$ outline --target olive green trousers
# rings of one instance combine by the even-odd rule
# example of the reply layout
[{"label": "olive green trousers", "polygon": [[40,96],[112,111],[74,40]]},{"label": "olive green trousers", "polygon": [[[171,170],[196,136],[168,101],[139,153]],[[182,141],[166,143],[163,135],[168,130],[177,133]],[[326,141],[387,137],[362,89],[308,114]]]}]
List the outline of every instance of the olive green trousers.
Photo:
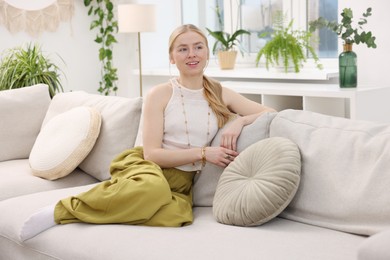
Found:
[{"label": "olive green trousers", "polygon": [[174,168],[166,169],[161,169],[157,164],[143,159],[143,151],[142,147],[136,147],[122,153],[113,160],[110,167],[111,179],[100,183],[88,191],[62,200],[58,202],[55,208],[55,221],[59,224],[63,224],[77,222],[83,222],[99,224],[117,223],[128,224],[135,224],[151,226],[170,226],[174,227],[187,225],[191,224],[193,220],[192,209],[192,182],[194,173],[190,172],[185,172]]}]

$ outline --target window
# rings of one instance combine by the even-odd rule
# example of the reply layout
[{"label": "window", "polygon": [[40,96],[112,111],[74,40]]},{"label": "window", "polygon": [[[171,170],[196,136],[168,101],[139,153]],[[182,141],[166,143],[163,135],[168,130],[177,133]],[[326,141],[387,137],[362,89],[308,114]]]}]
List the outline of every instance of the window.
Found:
[{"label": "window", "polygon": [[240,6],[240,24],[242,28],[251,32],[251,36],[246,36],[242,41],[244,48],[250,53],[257,53],[266,43],[266,39],[258,37],[263,33],[272,31],[273,18],[274,14],[278,11],[283,11],[283,0],[242,0]]},{"label": "window", "polygon": [[[294,27],[307,30],[308,22],[316,19],[321,16],[329,20],[337,20],[338,10],[338,0],[297,0],[293,1],[279,0],[241,0],[239,8],[240,12],[240,24],[241,28],[251,31],[251,36],[242,40],[245,47],[250,53],[257,52],[267,41],[257,36],[262,33],[271,30],[273,18],[276,12],[281,11],[285,16],[287,21],[294,20]],[[316,40],[315,48],[320,58],[335,58],[338,54],[338,49],[337,35],[326,29],[322,29],[315,33]]]},{"label": "window", "polygon": [[[314,1],[308,1],[308,21],[314,20],[321,16],[325,18],[330,21],[337,20],[338,12],[338,5],[337,0],[316,0]],[[320,58],[334,58],[338,56],[338,44],[337,35],[333,32],[324,28],[316,32],[317,39],[320,39],[316,47],[317,52]]]},{"label": "window", "polygon": [[[238,28],[242,28],[251,32],[250,36],[245,35],[241,40],[244,49],[250,53],[257,53],[260,48],[265,45],[266,40],[257,36],[263,32],[270,31],[272,27],[273,15],[278,11],[282,11],[288,21],[294,18],[294,27],[302,29],[307,29],[308,21],[314,20],[321,16],[329,20],[337,20],[338,14],[338,0],[234,0],[218,0],[210,1],[202,0],[196,1],[182,0],[182,19],[183,23],[192,23],[196,24],[201,28],[209,28],[213,30],[221,29],[214,9],[219,6],[223,20],[224,31],[231,32]],[[315,48],[320,58],[336,58],[338,54],[338,46],[337,35],[325,29],[316,32],[317,41]],[[214,43],[214,39],[209,37],[210,46]],[[198,9],[198,13],[193,11]]]}]

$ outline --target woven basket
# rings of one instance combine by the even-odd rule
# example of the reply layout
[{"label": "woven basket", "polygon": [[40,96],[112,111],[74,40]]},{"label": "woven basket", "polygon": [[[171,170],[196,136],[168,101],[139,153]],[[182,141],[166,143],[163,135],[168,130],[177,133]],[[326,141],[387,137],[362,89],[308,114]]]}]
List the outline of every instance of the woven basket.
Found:
[{"label": "woven basket", "polygon": [[234,69],[235,63],[236,63],[237,51],[219,51],[218,54],[218,59],[219,65],[222,70],[229,69]]}]

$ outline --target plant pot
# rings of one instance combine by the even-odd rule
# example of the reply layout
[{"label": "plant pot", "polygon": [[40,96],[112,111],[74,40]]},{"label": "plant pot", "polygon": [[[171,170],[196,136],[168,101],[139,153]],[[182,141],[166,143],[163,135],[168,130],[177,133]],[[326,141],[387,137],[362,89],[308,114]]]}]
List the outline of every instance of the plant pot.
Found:
[{"label": "plant pot", "polygon": [[357,87],[357,57],[356,53],[352,51],[352,44],[344,44],[343,48],[343,52],[339,55],[339,84],[341,88],[352,88]]},{"label": "plant pot", "polygon": [[235,63],[236,63],[237,51],[219,51],[217,55],[218,55],[218,59],[219,65],[222,70],[229,69],[234,69]]}]

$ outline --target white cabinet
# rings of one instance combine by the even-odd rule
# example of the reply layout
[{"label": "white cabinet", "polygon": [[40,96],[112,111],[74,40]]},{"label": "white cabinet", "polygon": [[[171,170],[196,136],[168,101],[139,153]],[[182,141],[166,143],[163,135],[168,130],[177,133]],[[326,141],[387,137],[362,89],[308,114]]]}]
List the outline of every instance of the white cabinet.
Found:
[{"label": "white cabinet", "polygon": [[390,87],[368,88],[339,88],[338,84],[322,84],[263,82],[229,81],[223,81],[221,84],[238,92],[255,101],[274,108],[279,111],[286,109],[295,109],[306,110],[334,116],[343,117],[352,119],[373,121],[386,123],[390,122]]},{"label": "white cabinet", "polygon": [[[256,101],[272,107],[279,111],[285,109],[298,109],[311,111],[329,115],[354,119],[390,123],[390,85],[378,87],[368,86],[359,86],[358,88],[342,89],[338,87],[338,74],[337,69],[322,70],[306,68],[299,73],[285,73],[265,70],[265,68],[245,68],[239,67],[232,70],[221,70],[218,68],[209,66],[206,70],[205,74],[220,81],[225,86],[233,89],[243,94]],[[179,74],[174,67],[170,69],[165,68],[157,69],[145,69],[144,72],[145,93],[153,86],[166,81],[170,78]]]}]

